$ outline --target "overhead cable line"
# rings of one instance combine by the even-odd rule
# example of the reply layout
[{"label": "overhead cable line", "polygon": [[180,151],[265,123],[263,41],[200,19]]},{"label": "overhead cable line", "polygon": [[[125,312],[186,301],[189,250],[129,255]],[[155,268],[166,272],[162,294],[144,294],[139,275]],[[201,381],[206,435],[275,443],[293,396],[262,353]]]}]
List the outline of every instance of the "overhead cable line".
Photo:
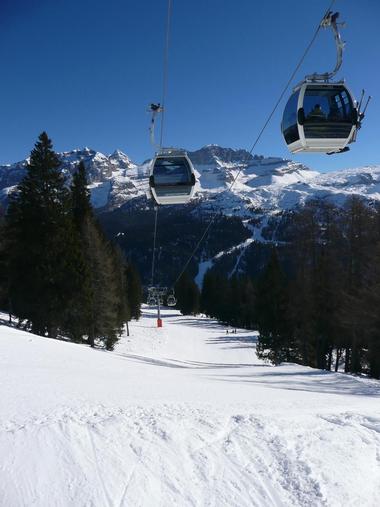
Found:
[{"label": "overhead cable line", "polygon": [[[168,72],[169,51],[171,18],[172,10],[172,0],[168,0],[167,9],[166,29],[165,38],[163,62],[163,70],[162,93],[161,109],[160,138],[159,149],[162,149],[163,142],[165,111],[165,106],[167,90]],[[151,281],[151,285],[153,288],[154,282],[156,249],[158,210],[158,204],[155,208],[155,219],[154,224],[153,245],[152,258]]]},{"label": "overhead cable line", "polygon": [[[303,53],[299,61],[288,80],[279,97],[252,145],[246,157],[237,173],[228,188],[228,191],[231,191],[244,167],[247,163],[252,153],[262,136],[277,109],[279,105],[305,59],[316,39],[322,26],[320,21],[309,43]],[[217,216],[215,212],[205,229],[178,276],[173,284],[173,288],[186,270],[189,264],[205,238],[214,222]],[[322,21],[331,10],[336,0],[332,0],[324,14],[321,21]]]},{"label": "overhead cable line", "polygon": [[154,225],[153,244],[153,253],[152,257],[151,276],[151,285],[153,288],[154,284],[155,262],[155,255],[156,245],[157,231],[158,211],[158,206],[155,206],[155,218]]},{"label": "overhead cable line", "polygon": [[163,71],[162,94],[162,99],[161,104],[162,110],[161,114],[160,137],[160,149],[162,148],[163,144],[164,127],[166,99],[168,79],[169,48],[170,42],[170,32],[172,9],[172,0],[168,0],[167,14],[166,27],[166,32],[164,49],[163,62]]}]

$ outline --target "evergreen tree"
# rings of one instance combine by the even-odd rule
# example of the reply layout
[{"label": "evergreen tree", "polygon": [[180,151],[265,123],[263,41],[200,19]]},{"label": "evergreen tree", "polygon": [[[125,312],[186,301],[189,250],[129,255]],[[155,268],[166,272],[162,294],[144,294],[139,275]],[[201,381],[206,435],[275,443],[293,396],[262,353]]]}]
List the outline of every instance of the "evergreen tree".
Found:
[{"label": "evergreen tree", "polygon": [[11,314],[11,310],[9,302],[9,291],[8,286],[9,282],[8,271],[8,261],[6,248],[5,237],[5,233],[4,229],[5,225],[3,216],[0,219],[0,308],[7,311]]},{"label": "evergreen tree", "polygon": [[77,333],[86,336],[89,344],[94,347],[97,341],[103,343],[108,350],[112,350],[117,340],[124,323],[131,317],[127,297],[127,291],[124,261],[121,254],[108,242],[94,216],[90,200],[90,194],[87,187],[87,180],[84,166],[82,162],[73,178],[71,189],[71,199],[74,222],[81,241],[81,251],[84,261],[83,278],[80,290],[77,295],[78,309],[74,325]]},{"label": "evergreen tree", "polygon": [[241,280],[241,288],[240,292],[241,294],[240,298],[241,304],[241,317],[238,325],[244,328],[249,329],[255,329],[257,322],[257,318],[255,310],[256,306],[256,291],[253,283],[250,278],[246,277]]},{"label": "evergreen tree", "polygon": [[350,321],[354,321],[360,323],[360,341],[361,347],[359,352],[360,356],[360,370],[370,374],[373,378],[380,378],[380,315],[379,311],[380,299],[380,242],[374,246],[367,264],[364,268],[363,279],[360,290],[348,300],[350,304]]},{"label": "evergreen tree", "polygon": [[87,221],[84,233],[84,241],[88,246],[87,255],[87,259],[90,269],[90,316],[88,338],[89,344],[94,347],[97,339],[104,344],[108,343],[108,348],[112,349],[114,344],[117,340],[118,327],[117,324],[117,296],[114,281],[114,267],[109,248],[104,239],[97,225],[91,221]]},{"label": "evergreen tree", "polygon": [[229,306],[229,301],[228,297],[229,293],[229,285],[226,277],[212,270],[208,270],[204,276],[201,295],[201,310],[207,315],[227,323],[231,316],[231,310]]},{"label": "evergreen tree", "polygon": [[94,217],[90,198],[91,196],[88,186],[85,165],[81,160],[75,173],[74,173],[71,186],[71,193],[73,218],[78,231],[81,232],[87,219],[93,219]]},{"label": "evergreen tree", "polygon": [[201,309],[203,313],[210,317],[215,317],[218,312],[217,307],[217,301],[220,290],[217,285],[217,278],[215,274],[209,269],[204,275],[202,288],[201,295]]},{"label": "evergreen tree", "polygon": [[51,141],[43,131],[31,154],[26,175],[15,192],[11,196],[6,221],[6,255],[8,260],[7,269],[9,280],[9,296],[13,313],[37,334],[55,337],[62,331],[68,319],[68,314],[75,296],[77,276],[82,268],[77,249],[70,210],[70,196],[60,169],[60,160],[53,150]]},{"label": "evergreen tree", "polygon": [[283,361],[292,360],[294,356],[291,322],[289,316],[289,307],[286,278],[280,266],[277,251],[273,249],[271,257],[265,270],[259,281],[258,285],[257,308],[256,307],[259,335],[259,340],[257,348],[258,356],[261,358],[268,359],[275,364],[279,364]]},{"label": "evergreen tree", "polygon": [[373,214],[360,197],[352,196],[347,201],[341,225],[345,239],[344,249],[346,273],[345,282],[342,288],[342,299],[340,315],[340,323],[346,332],[345,355],[345,371],[356,373],[361,372],[363,357],[362,326],[363,322],[360,314],[357,310],[358,306],[353,303],[359,299],[363,286],[365,267],[368,264],[374,237],[373,230]]},{"label": "evergreen tree", "polygon": [[120,333],[125,323],[131,319],[131,314],[129,302],[128,286],[126,274],[126,263],[124,255],[119,247],[110,244],[113,263],[115,289],[117,296],[117,327]]},{"label": "evergreen tree", "polygon": [[177,307],[183,315],[195,315],[199,312],[200,294],[198,287],[192,278],[186,273],[184,273],[177,282],[175,286],[175,293],[177,300]]},{"label": "evergreen tree", "polygon": [[126,274],[128,295],[131,318],[138,320],[141,315],[141,306],[143,299],[143,294],[141,282],[137,269],[128,261],[125,268]]},{"label": "evergreen tree", "polygon": [[359,303],[364,310],[362,324],[363,331],[366,335],[365,346],[367,350],[368,372],[374,378],[380,379],[380,314],[379,310],[380,306],[380,240],[373,249],[367,268],[363,286],[362,294]]}]

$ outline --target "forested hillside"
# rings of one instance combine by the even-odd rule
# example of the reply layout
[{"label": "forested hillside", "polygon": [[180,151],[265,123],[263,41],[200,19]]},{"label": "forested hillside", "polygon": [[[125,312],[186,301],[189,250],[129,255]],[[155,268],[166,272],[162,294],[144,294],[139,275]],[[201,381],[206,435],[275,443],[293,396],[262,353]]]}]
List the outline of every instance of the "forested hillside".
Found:
[{"label": "forested hillside", "polygon": [[214,267],[205,275],[201,300],[203,311],[209,315],[236,326],[259,329],[258,355],[277,364],[283,361],[295,362],[318,368],[336,371],[342,366],[346,372],[358,373],[363,372],[375,377],[380,378],[380,210],[357,197],[351,197],[343,208],[321,201],[311,201],[298,211],[287,215],[282,234],[283,241],[271,246],[271,254],[261,273],[256,277],[242,276],[229,278]]}]

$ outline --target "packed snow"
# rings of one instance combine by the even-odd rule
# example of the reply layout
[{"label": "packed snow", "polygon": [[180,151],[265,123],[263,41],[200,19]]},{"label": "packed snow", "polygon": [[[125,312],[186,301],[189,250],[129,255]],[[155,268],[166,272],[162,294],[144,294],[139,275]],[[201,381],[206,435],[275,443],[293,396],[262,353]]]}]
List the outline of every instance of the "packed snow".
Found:
[{"label": "packed snow", "polygon": [[91,203],[93,207],[98,208],[106,206],[108,202],[111,185],[109,181],[99,182],[88,185],[91,192]]},{"label": "packed snow", "polygon": [[258,360],[255,351],[257,332],[237,330],[236,334],[208,318],[181,316],[174,310],[163,310],[164,328],[157,329],[154,311],[144,307],[143,318],[130,324],[130,337],[123,335],[114,352],[90,349],[86,346],[39,337],[4,325],[0,327],[0,504],[8,507],[29,506],[246,506],[378,506],[380,491],[380,382],[338,373],[330,373],[292,364],[273,367]]}]

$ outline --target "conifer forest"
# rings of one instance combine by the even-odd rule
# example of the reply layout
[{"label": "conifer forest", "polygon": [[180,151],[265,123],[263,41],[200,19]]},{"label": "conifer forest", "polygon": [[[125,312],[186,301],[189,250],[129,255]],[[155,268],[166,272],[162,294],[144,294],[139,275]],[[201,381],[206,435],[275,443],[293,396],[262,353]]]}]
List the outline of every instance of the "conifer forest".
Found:
[{"label": "conifer forest", "polygon": [[139,317],[142,293],[138,273],[122,254],[105,236],[97,221],[91,205],[84,165],[80,163],[69,186],[60,168],[60,161],[47,134],[43,132],[32,150],[25,177],[10,196],[8,209],[1,227],[1,302],[4,310],[17,319],[18,326],[39,335],[54,338],[65,338],[73,341],[102,346],[111,351],[125,323],[131,319]]}]

